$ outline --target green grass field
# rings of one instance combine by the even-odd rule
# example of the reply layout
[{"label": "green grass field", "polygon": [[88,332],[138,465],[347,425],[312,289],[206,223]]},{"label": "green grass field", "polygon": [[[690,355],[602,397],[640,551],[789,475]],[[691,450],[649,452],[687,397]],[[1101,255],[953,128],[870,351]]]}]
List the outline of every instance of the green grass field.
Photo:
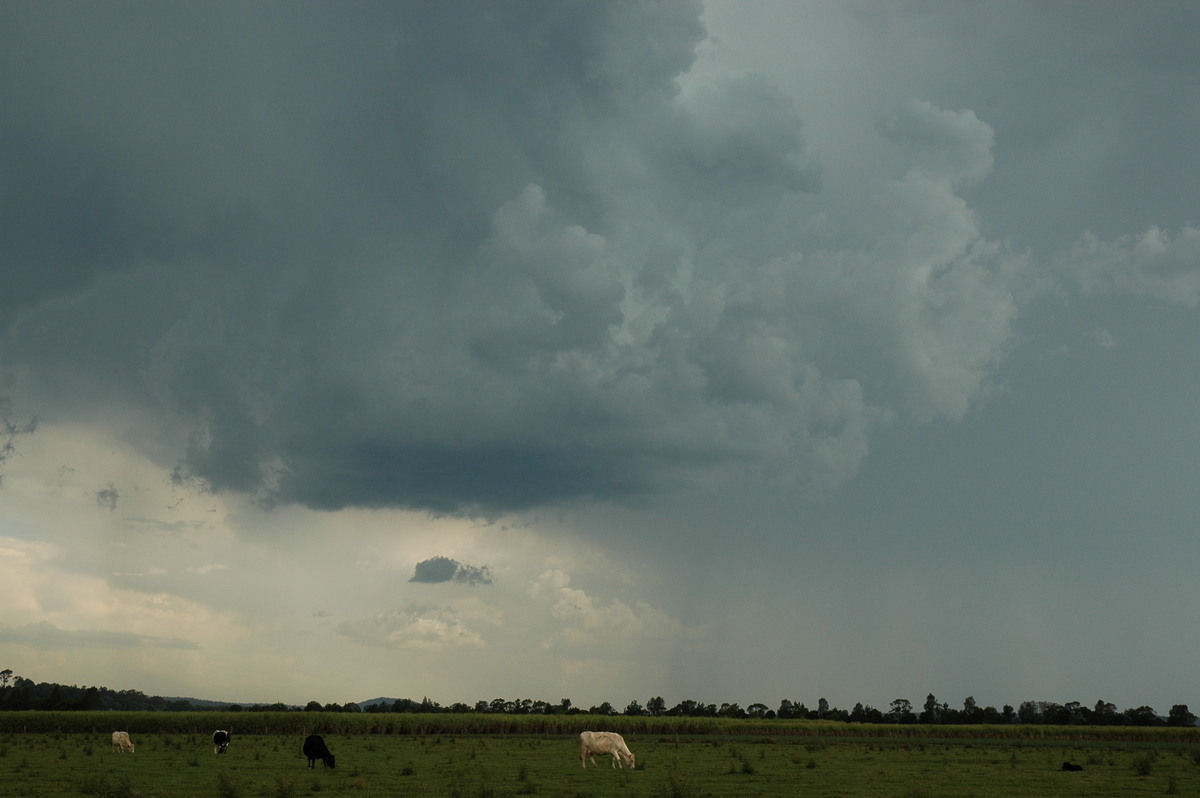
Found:
[{"label": "green grass field", "polygon": [[[638,759],[637,770],[612,770],[606,757],[598,769],[581,769],[576,734],[478,733],[387,734],[323,732],[339,767],[308,770],[299,733],[239,733],[234,724],[234,741],[226,755],[213,754],[210,738],[213,723],[191,732],[139,732],[137,726],[128,727],[137,753],[114,753],[108,730],[19,731],[8,724],[0,735],[0,795],[36,798],[43,796],[281,798],[303,796],[449,796],[453,798],[495,798],[505,796],[670,798],[692,796],[956,796],[1121,796],[1200,795],[1200,741],[1163,730],[1133,730],[1133,740],[1111,733],[1085,740],[1071,739],[1069,727],[1048,735],[1045,729],[1025,727],[1026,736],[998,736],[979,726],[980,735],[931,738],[823,735],[840,727],[791,727],[789,735],[737,734],[737,726],[721,725],[719,734],[668,734],[621,730]],[[1084,765],[1083,772],[1061,772],[1064,759]],[[575,722],[599,729],[603,720],[575,717]],[[213,717],[201,715],[189,719],[196,727]],[[93,714],[93,725],[112,718]]]}]

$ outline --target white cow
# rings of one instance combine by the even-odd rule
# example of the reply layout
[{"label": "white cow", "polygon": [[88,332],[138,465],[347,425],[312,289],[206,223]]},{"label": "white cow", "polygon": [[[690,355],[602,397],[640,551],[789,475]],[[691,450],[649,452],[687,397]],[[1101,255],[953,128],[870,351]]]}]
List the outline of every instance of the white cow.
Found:
[{"label": "white cow", "polygon": [[127,731],[114,731],[112,734],[112,743],[114,750],[122,751],[134,752],[134,746]]},{"label": "white cow", "polygon": [[623,767],[622,760],[626,761],[631,768],[635,768],[635,756],[630,751],[620,734],[612,732],[599,732],[585,731],[580,734],[580,755],[582,767],[586,770],[587,760],[591,760],[593,766],[598,766],[595,760],[595,755],[611,755],[613,759],[612,767]]}]

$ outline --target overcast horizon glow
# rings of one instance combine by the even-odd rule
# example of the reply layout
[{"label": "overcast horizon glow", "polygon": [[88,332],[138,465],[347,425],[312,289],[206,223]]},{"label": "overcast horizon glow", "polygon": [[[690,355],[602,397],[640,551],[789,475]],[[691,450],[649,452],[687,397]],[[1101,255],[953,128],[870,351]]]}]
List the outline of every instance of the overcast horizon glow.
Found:
[{"label": "overcast horizon glow", "polygon": [[32,679],[246,703],[341,703],[383,696],[472,703],[497,697],[625,706],[629,701],[868,704],[885,710],[895,698],[1000,706],[1030,700],[1193,708],[1200,465],[1200,98],[1199,7],[1192,3],[880,2],[555,2],[432,3],[2,4],[0,12],[4,243],[0,287],[0,666]]}]

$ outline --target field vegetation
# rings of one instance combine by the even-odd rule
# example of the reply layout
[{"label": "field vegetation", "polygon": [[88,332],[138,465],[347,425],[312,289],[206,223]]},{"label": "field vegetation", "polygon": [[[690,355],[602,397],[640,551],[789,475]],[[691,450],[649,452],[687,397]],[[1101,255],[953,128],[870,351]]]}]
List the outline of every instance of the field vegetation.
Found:
[{"label": "field vegetation", "polygon": [[[533,795],[561,798],[620,796],[652,798],[791,795],[920,798],[924,796],[1130,796],[1200,795],[1200,730],[1168,727],[972,726],[902,726],[819,722],[605,716],[386,715],[298,712],[13,712],[0,715],[0,795],[39,798],[43,796],[274,798],[296,796],[446,796],[468,798]],[[588,728],[621,731],[637,757],[637,769],[613,769],[603,757],[600,768],[583,770],[578,757],[577,732]],[[309,770],[300,749],[304,734],[321,733],[337,758],[337,768]],[[226,755],[214,755],[210,736],[215,728],[231,729],[234,741]],[[132,754],[112,751],[111,731],[128,730],[137,750]],[[1063,760],[1083,765],[1080,772],[1062,772]]]}]

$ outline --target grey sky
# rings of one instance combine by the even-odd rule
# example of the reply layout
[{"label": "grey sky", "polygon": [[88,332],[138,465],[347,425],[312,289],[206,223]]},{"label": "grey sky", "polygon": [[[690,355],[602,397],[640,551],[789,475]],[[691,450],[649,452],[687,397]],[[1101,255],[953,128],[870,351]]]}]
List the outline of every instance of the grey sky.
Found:
[{"label": "grey sky", "polygon": [[[289,4],[0,4],[4,245],[0,299],[0,393],[11,445],[0,457],[0,630],[13,671],[29,677],[239,700],[346,701],[382,694],[469,701],[499,696],[599,700],[863,701],[884,709],[892,699],[1110,701],[1120,705],[1199,703],[1187,671],[1200,646],[1190,630],[1200,448],[1200,233],[1195,175],[1200,126],[1199,12],[1192,3],[809,2]],[[338,686],[313,681],[330,661],[353,663]],[[71,663],[71,640],[89,649],[89,672]],[[121,664],[130,645],[148,651],[136,672]],[[238,683],[206,661],[237,661]]]}]

